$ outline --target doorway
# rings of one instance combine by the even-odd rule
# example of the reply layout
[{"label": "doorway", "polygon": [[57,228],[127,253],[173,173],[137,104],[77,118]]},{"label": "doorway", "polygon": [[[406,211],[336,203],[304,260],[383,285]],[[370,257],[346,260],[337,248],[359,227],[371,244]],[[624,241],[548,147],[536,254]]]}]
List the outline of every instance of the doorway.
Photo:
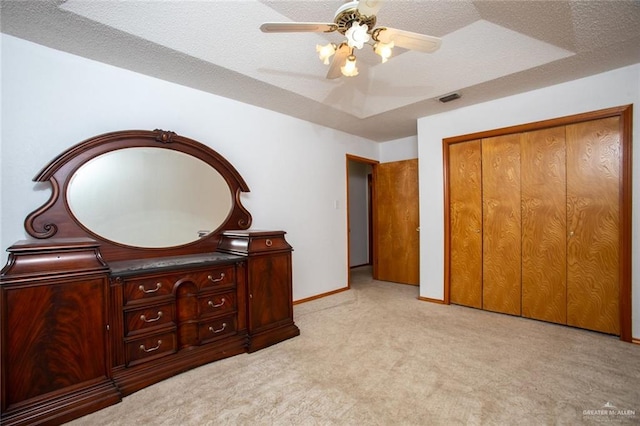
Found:
[{"label": "doorway", "polygon": [[[419,286],[419,233],[418,160],[414,159],[390,162],[381,164],[375,161],[347,155],[347,201],[349,286],[352,282],[351,270],[367,266],[371,279]],[[360,279],[362,270],[358,270]]]},{"label": "doorway", "polygon": [[352,272],[357,273],[359,279],[364,275],[373,277],[374,253],[374,213],[375,209],[374,170],[378,163],[377,161],[347,154],[347,198],[348,268],[348,287],[352,282]]}]

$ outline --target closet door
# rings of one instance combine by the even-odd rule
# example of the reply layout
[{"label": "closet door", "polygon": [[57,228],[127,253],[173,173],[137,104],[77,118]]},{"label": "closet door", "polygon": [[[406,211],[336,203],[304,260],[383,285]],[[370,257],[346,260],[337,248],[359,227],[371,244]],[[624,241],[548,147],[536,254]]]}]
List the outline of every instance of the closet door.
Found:
[{"label": "closet door", "polygon": [[483,309],[516,315],[521,315],[521,219],[520,190],[520,133],[498,137],[483,139],[482,144],[483,220]]},{"label": "closet door", "polygon": [[462,143],[453,144],[449,146],[449,177],[450,220],[450,302],[456,304],[478,308],[482,308],[482,188],[481,165],[481,140],[475,140]]},{"label": "closet door", "polygon": [[522,316],[552,322],[566,324],[566,205],[565,128],[563,126],[524,133],[522,138],[521,153],[522,238]]},{"label": "closet door", "polygon": [[620,225],[620,186],[621,138],[619,116],[569,125],[566,127],[567,147],[567,207],[568,229],[567,260],[567,324],[574,326],[614,334],[620,334],[619,297],[619,285],[620,255],[619,251]]}]

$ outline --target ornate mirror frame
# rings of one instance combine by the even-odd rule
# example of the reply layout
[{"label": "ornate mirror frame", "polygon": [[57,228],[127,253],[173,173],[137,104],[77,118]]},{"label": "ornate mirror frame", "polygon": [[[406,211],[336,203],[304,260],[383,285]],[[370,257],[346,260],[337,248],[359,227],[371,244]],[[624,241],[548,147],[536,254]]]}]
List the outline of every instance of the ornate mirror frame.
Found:
[{"label": "ornate mirror frame", "polygon": [[[107,261],[112,261],[183,255],[216,251],[221,233],[226,230],[249,229],[252,219],[250,214],[242,205],[240,197],[242,192],[249,192],[249,188],[237,170],[223,157],[200,142],[178,135],[174,132],[157,129],[153,131],[137,130],[129,130],[107,133],[85,140],[65,151],[48,164],[33,180],[37,182],[50,182],[52,193],[50,199],[42,206],[28,215],[25,221],[25,230],[33,237],[38,239],[59,238],[90,238],[99,242],[101,255]],[[219,227],[208,234],[192,242],[180,246],[155,248],[129,246],[111,241],[87,229],[72,213],[67,197],[68,187],[74,175],[79,168],[91,160],[105,153],[133,147],[153,147],[174,150],[197,158],[216,170],[228,184],[232,200],[231,209],[226,219]]]}]

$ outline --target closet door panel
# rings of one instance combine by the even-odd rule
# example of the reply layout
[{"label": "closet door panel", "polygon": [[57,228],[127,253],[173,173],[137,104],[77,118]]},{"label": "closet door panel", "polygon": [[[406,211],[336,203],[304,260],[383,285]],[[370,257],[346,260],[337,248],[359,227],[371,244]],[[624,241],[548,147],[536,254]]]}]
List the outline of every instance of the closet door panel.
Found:
[{"label": "closet door panel", "polygon": [[523,133],[521,149],[522,236],[522,316],[552,322],[566,324],[566,179],[565,156],[565,128],[564,126]]},{"label": "closet door panel", "polygon": [[567,192],[568,228],[569,232],[567,248],[567,312],[569,325],[612,334],[620,334],[619,299],[619,282],[620,258],[619,247],[621,138],[620,133],[619,116],[567,125]]},{"label": "closet door panel", "polygon": [[520,173],[520,133],[492,138],[482,140],[483,223],[483,309],[517,315],[521,315],[521,236]]},{"label": "closet door panel", "polygon": [[450,242],[450,300],[453,303],[482,309],[482,205],[481,148],[480,140],[449,145]]}]

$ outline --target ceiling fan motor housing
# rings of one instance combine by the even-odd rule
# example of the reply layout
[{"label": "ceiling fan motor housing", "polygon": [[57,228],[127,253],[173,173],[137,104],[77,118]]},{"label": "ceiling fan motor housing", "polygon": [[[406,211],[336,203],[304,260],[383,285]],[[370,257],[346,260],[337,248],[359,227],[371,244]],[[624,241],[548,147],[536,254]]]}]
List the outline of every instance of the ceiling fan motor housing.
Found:
[{"label": "ceiling fan motor housing", "polygon": [[352,26],[353,22],[358,22],[362,25],[367,25],[370,32],[375,27],[376,21],[376,15],[366,16],[360,14],[357,8],[358,6],[358,1],[351,1],[339,8],[336,12],[334,19],[334,23],[338,26],[337,31],[344,35],[348,29]]}]

